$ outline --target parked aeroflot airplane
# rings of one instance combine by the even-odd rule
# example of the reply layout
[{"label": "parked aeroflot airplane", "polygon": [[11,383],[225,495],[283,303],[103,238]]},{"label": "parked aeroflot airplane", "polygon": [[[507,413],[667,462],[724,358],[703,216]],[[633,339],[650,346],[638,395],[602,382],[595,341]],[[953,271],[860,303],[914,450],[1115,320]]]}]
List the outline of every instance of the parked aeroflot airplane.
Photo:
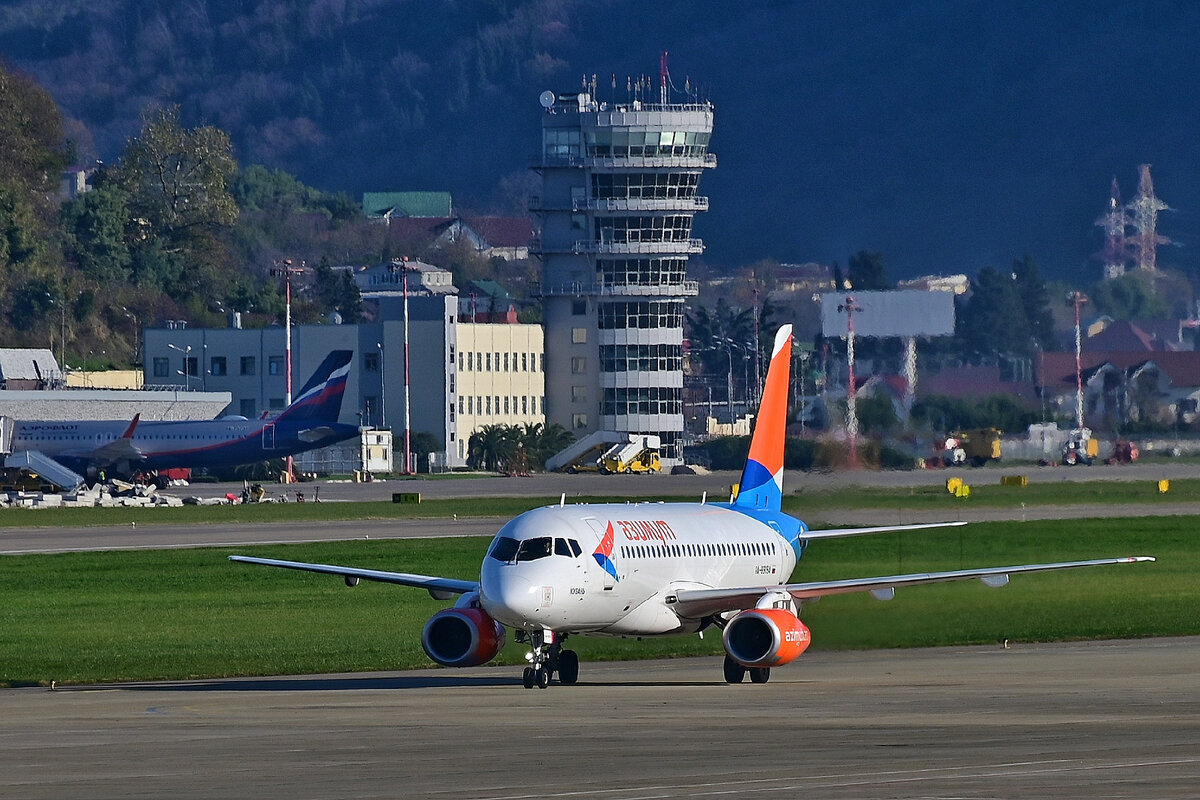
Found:
[{"label": "parked aeroflot airplane", "polygon": [[136,415],[131,422],[107,421],[15,421],[12,452],[37,451],[84,475],[103,469],[127,476],[139,471],[189,467],[194,468],[246,464],[295,454],[357,436],[358,427],[337,422],[352,354],[349,350],[331,351],[290,405],[275,418],[250,420],[243,417],[229,417],[208,421],[166,421],[140,422]]},{"label": "parked aeroflot airplane", "polygon": [[767,682],[771,668],[795,660],[810,644],[810,631],[798,618],[803,604],[826,595],[868,590],[879,599],[890,599],[896,587],[977,578],[989,586],[1002,586],[1013,573],[1154,560],[1145,556],[801,583],[786,583],[809,542],[818,539],[940,526],[917,525],[811,531],[803,522],[781,512],[784,434],[790,354],[790,325],[777,333],[757,425],[736,498],[731,503],[561,504],[532,510],[508,522],[492,541],[476,581],[231,555],[235,561],[339,575],[351,586],[364,579],[424,588],[439,599],[462,595],[454,607],[435,614],[424,626],[422,643],[431,660],[447,666],[476,666],[492,659],[504,644],[506,626],[514,629],[514,639],[531,644],[523,685],[546,687],[554,675],[565,685],[578,681],[578,656],[561,645],[573,635],[646,636],[700,632],[712,625],[723,630],[725,681],[739,684],[748,672],[753,683]]}]

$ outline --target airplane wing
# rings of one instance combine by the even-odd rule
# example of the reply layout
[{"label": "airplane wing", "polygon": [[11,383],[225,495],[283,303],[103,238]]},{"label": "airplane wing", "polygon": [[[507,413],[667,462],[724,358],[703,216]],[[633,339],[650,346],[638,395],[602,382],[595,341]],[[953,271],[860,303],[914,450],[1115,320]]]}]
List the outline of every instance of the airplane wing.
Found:
[{"label": "airplane wing", "polygon": [[133,444],[132,438],[140,420],[140,413],[134,416],[129,425],[120,437],[93,449],[70,451],[64,454],[79,458],[85,458],[96,464],[111,464],[125,460],[133,462],[143,459],[144,453]]},{"label": "airplane wing", "polygon": [[717,589],[683,589],[676,593],[673,608],[680,617],[695,619],[719,613],[753,608],[763,595],[783,591],[800,601],[811,600],[827,595],[869,591],[878,599],[891,599],[896,588],[977,578],[987,585],[997,587],[1007,584],[1009,574],[1156,561],[1152,556],[1128,557],[962,570],[787,584],[782,585]]},{"label": "airplane wing", "polygon": [[356,579],[376,581],[426,589],[436,599],[447,599],[456,594],[463,594],[479,590],[479,582],[467,581],[414,574],[364,569],[348,567],[233,555],[228,557],[230,561],[342,576],[349,582]]}]

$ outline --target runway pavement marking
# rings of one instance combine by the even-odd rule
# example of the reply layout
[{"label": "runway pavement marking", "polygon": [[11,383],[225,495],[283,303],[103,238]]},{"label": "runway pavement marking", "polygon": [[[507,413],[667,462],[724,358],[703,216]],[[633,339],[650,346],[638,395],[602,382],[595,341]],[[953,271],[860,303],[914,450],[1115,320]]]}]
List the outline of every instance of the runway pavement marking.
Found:
[{"label": "runway pavement marking", "polygon": [[[693,797],[826,788],[841,788],[947,780],[976,779],[994,777],[1023,777],[1061,773],[1200,764],[1200,758],[1141,760],[1102,764],[1077,763],[1082,759],[1061,759],[943,767],[915,770],[857,773],[854,779],[846,780],[840,774],[804,775],[803,782],[797,783],[794,776],[685,784],[628,786],[618,788],[511,794],[485,796],[477,800],[532,800],[550,798],[587,798],[618,794],[625,800],[648,800],[684,796]],[[644,794],[623,794],[632,791]]]}]

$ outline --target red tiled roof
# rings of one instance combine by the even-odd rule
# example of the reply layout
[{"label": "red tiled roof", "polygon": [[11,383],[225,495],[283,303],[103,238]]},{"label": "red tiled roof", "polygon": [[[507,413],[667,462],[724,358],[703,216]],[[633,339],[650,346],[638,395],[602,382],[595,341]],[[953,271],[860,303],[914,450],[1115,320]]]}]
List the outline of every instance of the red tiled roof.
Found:
[{"label": "red tiled roof", "polygon": [[[1157,365],[1175,387],[1200,387],[1200,351],[1160,351],[1148,352],[1144,350],[1092,352],[1085,350],[1081,354],[1080,364],[1085,374],[1106,363],[1112,364],[1116,368],[1126,371],[1150,361]],[[1035,359],[1035,368],[1039,370],[1039,378],[1050,391],[1060,391],[1065,388],[1073,388],[1076,384],[1076,371],[1075,354],[1071,352],[1046,352],[1041,359]]]},{"label": "red tiled roof", "polygon": [[945,369],[936,374],[922,375],[917,385],[918,396],[940,395],[961,399],[980,399],[999,394],[1011,395],[1023,402],[1031,405],[1038,402],[1035,383],[1027,381],[1005,381],[1001,379],[999,366],[986,366],[965,365]]}]

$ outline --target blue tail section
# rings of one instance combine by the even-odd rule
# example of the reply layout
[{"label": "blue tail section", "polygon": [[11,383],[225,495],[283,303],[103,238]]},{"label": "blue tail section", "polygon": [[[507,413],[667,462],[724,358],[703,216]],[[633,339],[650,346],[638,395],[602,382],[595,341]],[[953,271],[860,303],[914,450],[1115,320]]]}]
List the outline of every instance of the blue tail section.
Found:
[{"label": "blue tail section", "polygon": [[791,350],[791,325],[783,325],[776,335],[766,381],[748,457],[742,475],[737,496],[734,502],[735,507],[778,511],[781,507],[783,465]]},{"label": "blue tail section", "polygon": [[290,420],[297,421],[301,420],[334,422],[338,420],[353,351],[345,350],[331,351],[293,400],[292,404],[281,413],[276,421]]}]

